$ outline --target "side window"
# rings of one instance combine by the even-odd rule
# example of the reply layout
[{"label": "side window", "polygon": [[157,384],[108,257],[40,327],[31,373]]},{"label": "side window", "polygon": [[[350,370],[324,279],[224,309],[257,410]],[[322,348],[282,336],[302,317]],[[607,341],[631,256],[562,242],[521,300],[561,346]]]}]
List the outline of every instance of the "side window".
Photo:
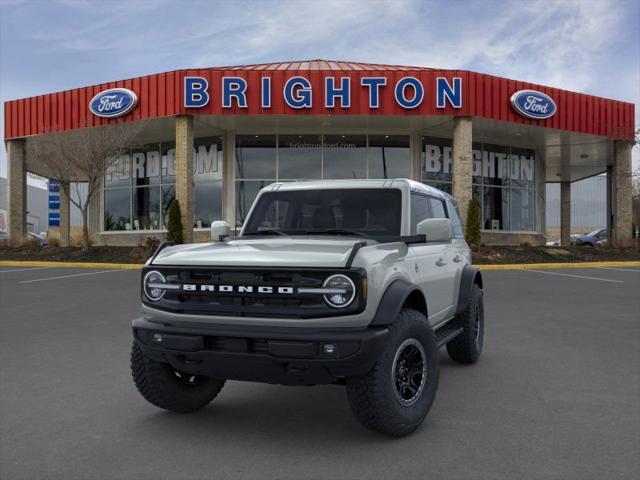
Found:
[{"label": "side window", "polygon": [[457,202],[449,200],[449,206],[448,211],[449,211],[452,228],[453,238],[464,238],[464,234],[460,218],[460,215],[458,207]]},{"label": "side window", "polygon": [[443,201],[439,199],[429,197],[429,200],[431,204],[432,216],[434,218],[447,218],[445,206]]},{"label": "side window", "polygon": [[411,193],[410,220],[410,234],[415,236],[418,222],[431,217],[431,212],[429,202],[429,198],[422,195]]}]

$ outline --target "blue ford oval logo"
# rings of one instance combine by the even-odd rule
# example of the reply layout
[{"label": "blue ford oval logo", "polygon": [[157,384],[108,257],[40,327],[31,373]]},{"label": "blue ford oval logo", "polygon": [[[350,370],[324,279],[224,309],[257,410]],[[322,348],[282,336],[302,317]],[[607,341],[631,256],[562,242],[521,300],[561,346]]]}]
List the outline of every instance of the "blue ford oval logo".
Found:
[{"label": "blue ford oval logo", "polygon": [[89,108],[94,115],[105,118],[113,118],[122,116],[128,113],[137,105],[138,99],[136,94],[131,90],[123,88],[112,88],[101,92],[92,98],[89,104]]},{"label": "blue ford oval logo", "polygon": [[552,98],[545,94],[534,90],[521,90],[514,93],[511,97],[511,103],[514,109],[522,116],[533,119],[546,119],[552,117],[556,112],[557,108],[555,103]]}]

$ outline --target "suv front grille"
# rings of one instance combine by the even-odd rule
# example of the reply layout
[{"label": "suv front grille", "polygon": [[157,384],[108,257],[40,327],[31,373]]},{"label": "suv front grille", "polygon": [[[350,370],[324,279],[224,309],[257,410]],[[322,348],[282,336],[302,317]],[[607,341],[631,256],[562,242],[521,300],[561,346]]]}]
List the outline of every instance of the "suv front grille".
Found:
[{"label": "suv front grille", "polygon": [[[148,271],[155,270],[163,274],[168,284],[183,285],[188,284],[194,286],[194,291],[187,291],[183,288],[166,291],[164,296],[160,301],[152,302],[143,295],[143,302],[151,307],[178,313],[206,314],[214,315],[292,318],[307,318],[353,314],[363,310],[365,301],[365,275],[362,269],[331,269],[295,270],[273,269],[261,271],[246,269],[223,269],[212,267],[151,267],[143,269],[142,279]],[[350,277],[356,286],[357,292],[356,299],[347,307],[338,309],[330,307],[324,302],[323,295],[316,293],[298,293],[297,288],[320,288],[327,277],[340,272]],[[259,289],[268,289],[270,293],[265,293]],[[203,287],[215,289],[201,291]],[[221,285],[225,291],[220,291]],[[253,291],[247,291],[249,286]]]}]

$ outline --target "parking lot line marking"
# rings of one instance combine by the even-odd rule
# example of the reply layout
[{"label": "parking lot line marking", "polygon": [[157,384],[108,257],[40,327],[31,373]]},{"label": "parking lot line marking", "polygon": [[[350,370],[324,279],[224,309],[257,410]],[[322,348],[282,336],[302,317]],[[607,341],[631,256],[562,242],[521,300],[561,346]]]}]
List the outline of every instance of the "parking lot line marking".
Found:
[{"label": "parking lot line marking", "polygon": [[62,279],[90,275],[94,275],[103,273],[118,272],[127,271],[123,270],[113,269],[115,270],[105,270],[96,272],[92,272],[69,275],[50,277],[43,278],[37,279],[26,280],[17,282],[19,284],[38,282],[42,281]]},{"label": "parking lot line marking", "polygon": [[640,273],[640,269],[628,269],[622,268],[604,267],[599,267],[602,269],[620,271],[624,271],[629,272]]},{"label": "parking lot line marking", "polygon": [[8,270],[0,270],[0,273],[17,272],[28,271],[35,270],[50,269],[55,267],[35,267],[33,268],[14,269]]},{"label": "parking lot line marking", "polygon": [[525,271],[546,274],[564,276],[585,279],[601,281],[615,283],[625,283],[624,281],[618,280],[606,279],[597,277],[593,277],[580,275],[569,274],[554,272],[544,271],[531,269],[527,269],[523,271]]}]

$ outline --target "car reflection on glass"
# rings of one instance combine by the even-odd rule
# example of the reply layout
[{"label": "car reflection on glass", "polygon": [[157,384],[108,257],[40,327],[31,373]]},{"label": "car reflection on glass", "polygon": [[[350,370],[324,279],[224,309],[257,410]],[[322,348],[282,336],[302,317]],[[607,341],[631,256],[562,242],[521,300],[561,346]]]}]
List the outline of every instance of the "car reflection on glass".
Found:
[{"label": "car reflection on glass", "polygon": [[590,247],[605,245],[608,237],[606,229],[598,229],[593,231],[586,234],[571,235],[571,244],[578,246],[592,246]]}]

